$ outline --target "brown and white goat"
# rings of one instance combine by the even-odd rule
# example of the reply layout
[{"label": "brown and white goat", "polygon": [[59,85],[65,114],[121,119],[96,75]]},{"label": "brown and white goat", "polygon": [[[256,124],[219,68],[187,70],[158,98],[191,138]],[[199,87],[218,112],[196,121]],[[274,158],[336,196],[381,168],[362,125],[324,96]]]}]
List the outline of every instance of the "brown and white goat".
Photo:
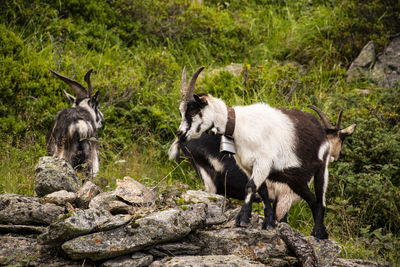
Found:
[{"label": "brown and white goat", "polygon": [[[245,199],[245,188],[248,181],[248,177],[238,166],[234,158],[224,153],[220,153],[220,149],[221,135],[215,135],[204,133],[199,138],[181,142],[177,137],[170,148],[169,154],[170,159],[179,160],[180,149],[187,159],[192,165],[204,183],[207,192],[214,193],[241,200]],[[288,185],[284,183],[272,182],[267,181],[268,195],[273,204],[275,213],[275,217],[277,221],[287,221],[287,214],[291,206],[300,200],[300,197],[292,191]],[[334,128],[325,114],[316,107],[310,105],[308,107],[316,111],[321,118],[325,127],[325,131],[330,145],[330,161],[337,161],[345,138],[353,133],[356,125],[354,124],[344,129],[340,129],[342,110],[339,114],[337,122]]]},{"label": "brown and white goat", "polygon": [[72,104],[72,107],[63,109],[58,112],[54,123],[49,130],[46,138],[47,150],[49,155],[64,159],[71,164],[74,169],[82,169],[89,175],[95,176],[99,169],[99,145],[97,140],[98,136],[97,128],[101,128],[105,118],[99,108],[99,104],[97,99],[99,91],[93,94],[93,90],[90,80],[90,75],[93,69],[90,69],[85,75],[84,79],[87,84],[87,89],[77,82],[57,73],[50,69],[51,73],[69,85],[76,95],[76,98],[65,91],[64,92]]},{"label": "brown and white goat", "polygon": [[[286,184],[295,193],[305,200],[311,208],[314,220],[314,228],[311,234],[320,239],[329,238],[323,222],[325,209],[325,194],[328,182],[328,167],[330,146],[324,130],[316,117],[311,114],[292,109],[277,109],[263,103],[259,103],[247,106],[237,106],[230,108],[220,99],[215,98],[208,94],[193,94],[196,80],[203,67],[196,71],[191,80],[189,86],[186,85],[186,67],[182,74],[182,101],[179,108],[182,118],[177,134],[179,141],[183,142],[198,138],[207,131],[222,135],[226,134],[227,125],[235,130],[229,134],[235,141],[235,160],[249,178],[245,188],[245,196],[244,203],[236,220],[237,226],[246,226],[250,224],[251,206],[255,193],[258,192],[263,200],[265,217],[262,228],[275,227],[274,215],[269,198],[269,182],[275,182]],[[309,188],[309,184],[314,178],[315,190],[315,196]],[[235,123],[232,123],[232,116],[227,115],[235,113]]]}]

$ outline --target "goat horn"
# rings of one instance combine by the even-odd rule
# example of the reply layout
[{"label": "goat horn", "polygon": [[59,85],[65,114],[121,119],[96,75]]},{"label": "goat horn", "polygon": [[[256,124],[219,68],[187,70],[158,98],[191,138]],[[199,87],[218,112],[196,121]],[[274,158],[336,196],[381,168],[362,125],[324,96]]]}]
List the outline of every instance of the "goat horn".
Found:
[{"label": "goat horn", "polygon": [[325,127],[325,128],[330,129],[334,129],[334,128],[331,124],[329,119],[320,109],[315,106],[311,105],[308,105],[308,108],[312,109],[317,112],[317,113],[320,117],[323,122],[323,123]]},{"label": "goat horn", "polygon": [[187,92],[187,84],[186,71],[186,67],[185,65],[182,72],[181,85],[181,89],[180,91],[182,95],[182,99],[183,101],[187,101],[191,99],[188,99]]},{"label": "goat horn", "polygon": [[86,90],[81,84],[58,73],[51,69],[49,69],[51,73],[53,73],[55,76],[63,81],[68,84],[75,93],[78,98],[84,98],[88,96],[88,92]]},{"label": "goat horn", "polygon": [[184,68],[182,75],[182,86],[185,86],[185,87],[182,87],[181,92],[183,97],[183,101],[189,101],[193,99],[194,92],[195,88],[195,84],[200,72],[206,67],[202,66],[194,73],[190,81],[189,86],[186,87],[186,72],[186,68]]},{"label": "goat horn", "polygon": [[92,96],[93,92],[93,88],[92,88],[90,80],[90,76],[93,70],[92,67],[85,75],[84,79],[87,84],[88,88],[87,87],[88,91],[88,95],[91,96]]},{"label": "goat horn", "polygon": [[343,113],[343,109],[341,109],[339,113],[336,125],[336,129],[340,130],[341,122],[342,115]]}]

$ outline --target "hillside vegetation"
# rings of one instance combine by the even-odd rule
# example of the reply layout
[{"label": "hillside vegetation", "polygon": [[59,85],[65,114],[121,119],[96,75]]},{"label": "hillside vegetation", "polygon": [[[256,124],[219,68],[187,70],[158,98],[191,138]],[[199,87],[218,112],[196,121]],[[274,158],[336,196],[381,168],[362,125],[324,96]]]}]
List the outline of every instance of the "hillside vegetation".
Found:
[{"label": "hillside vegetation", "polygon": [[[400,260],[400,104],[400,85],[394,88],[380,87],[369,79],[345,83],[345,71],[367,42],[374,39],[383,48],[387,43],[389,36],[400,32],[400,6],[397,0],[291,0],[205,1],[185,0],[158,1],[152,0],[59,0],[3,0],[0,6],[0,193],[34,194],[33,182],[35,165],[40,157],[46,155],[45,136],[58,110],[70,106],[62,90],[71,91],[65,84],[50,74],[49,68],[83,83],[83,77],[88,69],[93,68],[92,83],[100,92],[106,122],[100,133],[100,172],[96,182],[100,185],[114,187],[116,180],[128,175],[150,186],[162,187],[177,183],[188,184],[190,188],[202,188],[202,184],[186,160],[180,164],[168,161],[167,152],[179,123],[180,79],[183,66],[187,66],[189,75],[201,65],[206,66],[206,74],[197,84],[197,92],[206,92],[223,99],[230,105],[248,104],[263,101],[273,106],[297,108],[309,112],[307,104],[317,105],[335,122],[340,109],[344,109],[343,126],[357,123],[356,133],[346,140],[340,161],[331,165],[327,200],[328,206],[326,224],[331,237],[343,246],[342,256],[386,261],[396,265]],[[313,225],[311,212],[305,202],[300,202],[289,213],[289,223],[299,231],[309,234]],[[238,77],[224,70],[215,74],[210,71],[230,64],[241,63],[246,67]],[[360,94],[358,89],[368,90],[370,94]],[[262,210],[257,204],[254,209]]]}]

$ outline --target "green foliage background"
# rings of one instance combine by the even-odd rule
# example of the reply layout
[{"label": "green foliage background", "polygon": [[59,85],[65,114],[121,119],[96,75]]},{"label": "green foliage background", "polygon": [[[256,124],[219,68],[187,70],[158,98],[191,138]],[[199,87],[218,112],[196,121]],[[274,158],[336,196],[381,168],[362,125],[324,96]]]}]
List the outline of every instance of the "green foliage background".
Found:
[{"label": "green foliage background", "polygon": [[[153,0],[64,0],[55,1],[45,0],[4,0],[0,5],[0,192],[33,194],[34,167],[40,157],[45,155],[45,135],[57,112],[69,105],[62,91],[70,88],[49,74],[48,67],[81,82],[86,71],[93,67],[92,83],[100,92],[106,120],[105,127],[100,131],[101,167],[98,184],[114,186],[115,180],[128,175],[152,186],[185,182],[192,188],[202,188],[201,183],[187,162],[179,164],[167,161],[167,153],[180,119],[178,110],[181,69],[186,65],[190,74],[201,65],[205,65],[208,72],[198,83],[197,92],[207,92],[222,98],[230,105],[248,104],[263,101],[275,106],[288,106],[312,112],[305,107],[309,104],[317,105],[334,120],[341,107],[345,109],[343,121],[346,126],[357,122],[357,129],[354,135],[346,141],[340,161],[330,166],[330,179],[327,199],[329,203],[326,222],[331,236],[343,246],[342,256],[385,260],[393,264],[399,262],[400,196],[400,106],[400,86],[391,89],[378,86],[372,81],[344,82],[345,71],[364,45],[372,39],[384,48],[390,35],[400,32],[400,4],[394,0],[298,0],[269,0],[227,1],[205,0],[202,4],[194,0],[157,1]],[[291,209],[289,221],[292,226],[308,234],[312,228],[311,214],[306,204],[302,202]],[[225,71],[215,73],[210,70],[225,66],[233,62],[246,64],[241,76],[235,76]],[[370,90],[368,95],[358,93],[356,89]],[[288,95],[292,88],[296,88],[295,93]]]}]

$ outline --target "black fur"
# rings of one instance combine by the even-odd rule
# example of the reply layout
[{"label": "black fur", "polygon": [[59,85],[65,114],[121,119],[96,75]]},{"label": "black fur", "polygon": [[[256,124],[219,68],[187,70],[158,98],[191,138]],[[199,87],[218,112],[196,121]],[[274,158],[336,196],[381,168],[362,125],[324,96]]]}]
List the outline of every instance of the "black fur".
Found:
[{"label": "black fur", "polygon": [[[98,146],[97,142],[93,142],[89,140],[93,138],[97,139],[98,135],[95,125],[90,113],[84,108],[78,106],[76,107],[67,108],[58,112],[54,123],[47,133],[46,139],[48,155],[57,156],[56,151],[57,150],[59,154],[61,150],[69,151],[65,156],[66,161],[70,163],[74,168],[78,168],[84,164],[90,157],[91,148]],[[80,120],[87,122],[91,125],[92,129],[89,133],[88,137],[82,140],[78,132],[75,131],[71,137],[69,131],[70,126],[78,122]]]}]

